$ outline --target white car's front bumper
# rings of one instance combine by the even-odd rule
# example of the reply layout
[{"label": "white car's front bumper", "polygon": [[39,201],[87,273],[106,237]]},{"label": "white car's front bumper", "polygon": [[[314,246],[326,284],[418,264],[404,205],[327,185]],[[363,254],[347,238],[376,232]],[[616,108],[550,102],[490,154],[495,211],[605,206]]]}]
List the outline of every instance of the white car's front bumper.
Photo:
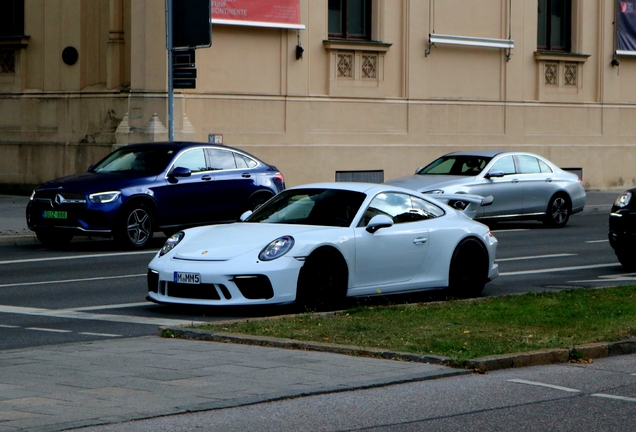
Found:
[{"label": "white car's front bumper", "polygon": [[[280,304],[295,302],[298,276],[304,261],[285,256],[268,262],[255,260],[246,256],[224,261],[199,261],[181,260],[166,256],[155,258],[149,265],[148,282],[148,299],[155,302],[162,303],[192,305],[221,305],[226,306]],[[175,272],[200,274],[200,281],[196,284],[175,283]]]}]

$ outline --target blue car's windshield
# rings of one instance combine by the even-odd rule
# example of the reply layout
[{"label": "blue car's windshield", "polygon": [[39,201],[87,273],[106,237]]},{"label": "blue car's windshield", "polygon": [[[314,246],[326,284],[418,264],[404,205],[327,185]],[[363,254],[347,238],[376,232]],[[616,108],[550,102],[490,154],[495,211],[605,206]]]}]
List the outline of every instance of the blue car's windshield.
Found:
[{"label": "blue car's windshield", "polygon": [[367,195],[363,193],[345,190],[327,189],[295,189],[282,192],[258,209],[245,221],[248,222],[300,224],[311,225],[349,227]]},{"label": "blue car's windshield", "polygon": [[445,175],[468,176],[475,176],[481,172],[492,158],[488,157],[467,155],[446,155],[434,161],[425,167],[419,170],[416,174],[419,175]]},{"label": "blue car's windshield", "polygon": [[174,150],[170,149],[142,149],[138,148],[123,148],[114,152],[91,168],[91,172],[103,173],[124,172],[134,172],[142,174],[156,175],[162,172],[173,158]]}]

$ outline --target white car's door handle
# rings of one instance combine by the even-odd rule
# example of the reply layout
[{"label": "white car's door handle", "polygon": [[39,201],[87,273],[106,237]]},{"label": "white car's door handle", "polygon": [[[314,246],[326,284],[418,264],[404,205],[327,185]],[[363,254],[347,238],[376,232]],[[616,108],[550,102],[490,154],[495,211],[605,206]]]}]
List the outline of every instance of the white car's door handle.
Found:
[{"label": "white car's door handle", "polygon": [[544,181],[548,182],[552,182],[552,179],[550,178],[548,178]]},{"label": "white car's door handle", "polygon": [[424,244],[427,240],[427,238],[417,238],[413,240],[414,245],[415,244]]}]

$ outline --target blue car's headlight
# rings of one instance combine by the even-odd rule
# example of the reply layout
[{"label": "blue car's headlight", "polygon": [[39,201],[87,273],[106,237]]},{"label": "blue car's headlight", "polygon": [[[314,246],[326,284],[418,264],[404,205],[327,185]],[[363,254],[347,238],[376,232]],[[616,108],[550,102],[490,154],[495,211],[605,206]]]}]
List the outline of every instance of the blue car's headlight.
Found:
[{"label": "blue car's headlight", "polygon": [[120,191],[109,191],[107,192],[103,192],[91,194],[89,196],[89,201],[94,204],[101,204],[108,203],[112,202],[116,200],[120,197],[121,193]]},{"label": "blue car's headlight", "polygon": [[269,261],[274,260],[282,256],[288,252],[293,247],[294,243],[293,237],[289,236],[283,236],[273,241],[261,251],[259,255],[259,259],[263,261]]},{"label": "blue car's headlight", "polygon": [[632,193],[630,192],[625,192],[616,199],[615,204],[617,206],[622,208],[623,207],[627,206],[630,202],[632,197]]},{"label": "blue car's headlight", "polygon": [[162,256],[166,254],[176,247],[183,239],[185,235],[186,234],[182,231],[173,235],[167,239],[165,243],[161,249],[158,256]]}]

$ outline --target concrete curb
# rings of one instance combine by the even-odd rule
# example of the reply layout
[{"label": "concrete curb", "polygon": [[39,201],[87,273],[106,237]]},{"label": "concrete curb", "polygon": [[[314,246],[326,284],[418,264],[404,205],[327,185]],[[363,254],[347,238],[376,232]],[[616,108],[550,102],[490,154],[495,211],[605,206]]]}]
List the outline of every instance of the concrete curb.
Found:
[{"label": "concrete curb", "polygon": [[[325,343],[228,333],[179,327],[159,327],[159,336],[166,337],[216,342],[246,344],[291,349],[295,349],[334,353],[422,363],[436,364],[458,368],[450,357],[431,355],[424,355],[372,348]],[[636,339],[615,342],[586,344],[568,348],[557,348],[518,353],[489,356],[475,359],[467,360],[461,367],[483,373],[496,370],[571,362],[589,363],[591,359],[609,357],[636,353]]]}]

